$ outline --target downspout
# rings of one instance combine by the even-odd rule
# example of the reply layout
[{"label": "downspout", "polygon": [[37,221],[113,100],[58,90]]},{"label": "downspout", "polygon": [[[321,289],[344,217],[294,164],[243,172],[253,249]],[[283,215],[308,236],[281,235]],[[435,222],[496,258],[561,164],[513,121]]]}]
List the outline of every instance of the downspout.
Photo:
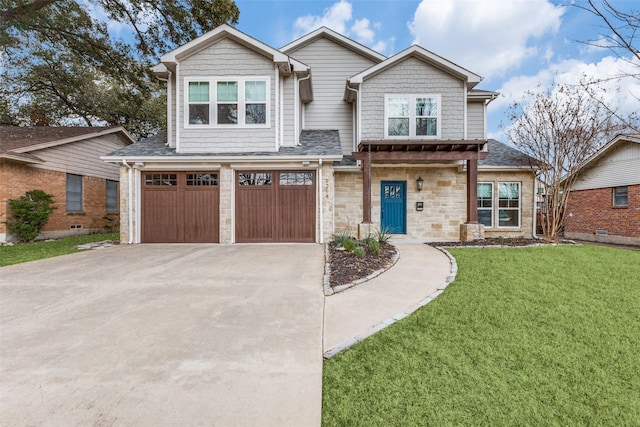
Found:
[{"label": "downspout", "polygon": [[280,122],[280,104],[282,101],[280,97],[280,87],[279,68],[277,64],[273,67],[275,68],[274,74],[275,86],[274,90],[275,96],[275,104],[274,108],[275,116],[274,122],[275,126],[274,138],[275,142],[275,151],[277,152],[282,144],[282,142],[280,139],[280,128],[279,130]]},{"label": "downspout", "polygon": [[532,233],[532,238],[536,239],[540,239],[537,235],[537,200],[538,186],[537,182],[538,180],[537,175],[538,174],[534,173],[534,180],[533,203],[533,217],[532,224],[533,222]]},{"label": "downspout", "polygon": [[128,168],[128,182],[129,186],[128,193],[128,217],[129,239],[128,244],[133,244],[133,219],[132,196],[133,190],[132,176],[133,168],[127,163],[125,159],[122,160],[123,165]]},{"label": "downspout", "polygon": [[[307,71],[307,76],[299,79],[297,79],[297,91],[296,89],[297,97],[297,103],[300,103],[299,90],[300,86],[300,82],[310,79],[311,75],[311,74],[308,68]],[[304,104],[302,107],[301,117],[299,117],[297,121],[296,119],[296,124],[301,123],[303,123],[303,127],[304,125],[304,117],[303,119],[304,111]],[[298,146],[300,145],[299,138],[299,129],[297,129],[296,136],[296,145]]]},{"label": "downspout", "polygon": [[167,82],[167,140],[166,144],[171,147],[172,137],[172,127],[171,122],[172,124],[171,104],[172,100],[171,91],[172,91],[171,78],[172,74],[171,71],[168,71],[168,78],[165,79],[157,76],[158,80]]},{"label": "downspout", "polygon": [[319,243],[322,244],[324,243],[323,236],[324,236],[323,215],[323,188],[322,173],[322,169],[323,163],[322,158],[319,158],[318,163],[318,174],[319,192],[318,190],[319,198],[319,208],[320,234]]}]

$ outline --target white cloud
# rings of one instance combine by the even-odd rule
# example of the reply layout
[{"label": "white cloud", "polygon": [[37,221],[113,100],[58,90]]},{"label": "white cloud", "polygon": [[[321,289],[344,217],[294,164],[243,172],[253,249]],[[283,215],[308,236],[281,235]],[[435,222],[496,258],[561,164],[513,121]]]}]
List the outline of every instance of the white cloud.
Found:
[{"label": "white cloud", "polygon": [[[489,108],[495,111],[506,110],[509,105],[516,101],[521,101],[525,95],[527,91],[540,92],[548,90],[558,84],[579,84],[581,80],[598,81],[597,85],[604,100],[613,108],[618,108],[621,114],[626,115],[640,110],[640,79],[631,77],[628,75],[640,73],[640,61],[609,56],[597,62],[587,63],[572,59],[559,62],[539,71],[534,75],[514,77],[506,81],[498,91],[502,95],[492,103]],[[500,132],[489,137],[501,138],[504,133]]]},{"label": "white cloud", "polygon": [[341,0],[338,2],[333,4],[330,8],[326,9],[323,16],[308,15],[297,18],[294,23],[294,28],[300,32],[300,35],[305,34],[323,26],[330,28],[333,30],[342,34],[346,34],[347,30],[347,22],[352,19],[352,4],[345,0]]},{"label": "white cloud", "polygon": [[351,28],[351,32],[355,35],[357,41],[364,44],[368,44],[373,42],[375,37],[375,33],[371,28],[371,22],[366,18],[361,19],[356,19],[355,22]]},{"label": "white cloud", "polygon": [[393,37],[387,40],[377,40],[376,32],[382,30],[382,24],[378,22],[371,22],[367,17],[353,19],[353,13],[352,4],[346,0],[340,0],[324,10],[323,16],[313,15],[307,15],[299,17],[294,21],[294,39],[324,26],[337,32],[353,39],[383,54],[392,48],[395,40]]},{"label": "white cloud", "polygon": [[518,66],[523,60],[537,53],[537,48],[531,44],[531,40],[559,30],[564,8],[557,6],[546,0],[509,1],[499,0],[451,0],[447,1],[431,0],[422,0],[415,13],[413,21],[409,22],[409,28],[414,37],[414,42],[460,65],[484,76],[500,75],[510,68]]}]

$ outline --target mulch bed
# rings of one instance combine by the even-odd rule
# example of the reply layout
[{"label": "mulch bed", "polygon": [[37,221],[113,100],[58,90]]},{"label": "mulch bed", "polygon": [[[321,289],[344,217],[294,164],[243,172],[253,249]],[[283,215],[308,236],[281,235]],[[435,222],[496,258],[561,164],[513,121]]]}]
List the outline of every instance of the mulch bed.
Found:
[{"label": "mulch bed", "polygon": [[332,242],[329,245],[329,257],[328,261],[330,268],[330,286],[334,287],[347,284],[359,279],[361,279],[380,269],[388,267],[397,253],[397,249],[392,244],[384,243],[380,243],[380,254],[376,255],[367,251],[365,257],[360,259],[353,254],[337,248],[336,243]]}]

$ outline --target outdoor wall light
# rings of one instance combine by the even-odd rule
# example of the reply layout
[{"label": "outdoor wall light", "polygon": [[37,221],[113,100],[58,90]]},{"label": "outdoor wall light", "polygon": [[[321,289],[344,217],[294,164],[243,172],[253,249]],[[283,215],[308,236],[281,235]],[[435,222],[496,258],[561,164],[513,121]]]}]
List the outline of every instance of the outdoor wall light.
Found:
[{"label": "outdoor wall light", "polygon": [[423,184],[424,180],[419,176],[416,181],[417,186],[417,190],[420,191],[422,190],[423,186]]}]

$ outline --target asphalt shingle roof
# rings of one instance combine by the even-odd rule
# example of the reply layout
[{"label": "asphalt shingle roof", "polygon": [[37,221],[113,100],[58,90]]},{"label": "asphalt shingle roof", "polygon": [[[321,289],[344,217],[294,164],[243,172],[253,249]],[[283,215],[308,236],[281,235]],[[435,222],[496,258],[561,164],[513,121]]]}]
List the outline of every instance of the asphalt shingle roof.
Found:
[{"label": "asphalt shingle roof", "polygon": [[0,126],[0,151],[7,151],[48,142],[56,141],[74,137],[96,133],[116,127],[111,126],[107,127],[73,127],[33,126],[28,127],[12,126]]},{"label": "asphalt shingle roof", "polygon": [[538,162],[537,160],[518,150],[494,139],[488,139],[488,150],[489,154],[485,160],[480,160],[478,163],[479,166],[491,166],[512,167],[535,166]]},{"label": "asphalt shingle roof", "polygon": [[282,147],[276,152],[248,152],[226,153],[177,153],[175,149],[166,145],[166,132],[162,132],[131,145],[118,149],[108,155],[112,157],[192,157],[196,156],[211,157],[263,156],[267,157],[284,156],[308,156],[312,157],[333,156],[342,156],[339,134],[338,130],[303,130],[300,136],[300,145],[295,147]]}]

